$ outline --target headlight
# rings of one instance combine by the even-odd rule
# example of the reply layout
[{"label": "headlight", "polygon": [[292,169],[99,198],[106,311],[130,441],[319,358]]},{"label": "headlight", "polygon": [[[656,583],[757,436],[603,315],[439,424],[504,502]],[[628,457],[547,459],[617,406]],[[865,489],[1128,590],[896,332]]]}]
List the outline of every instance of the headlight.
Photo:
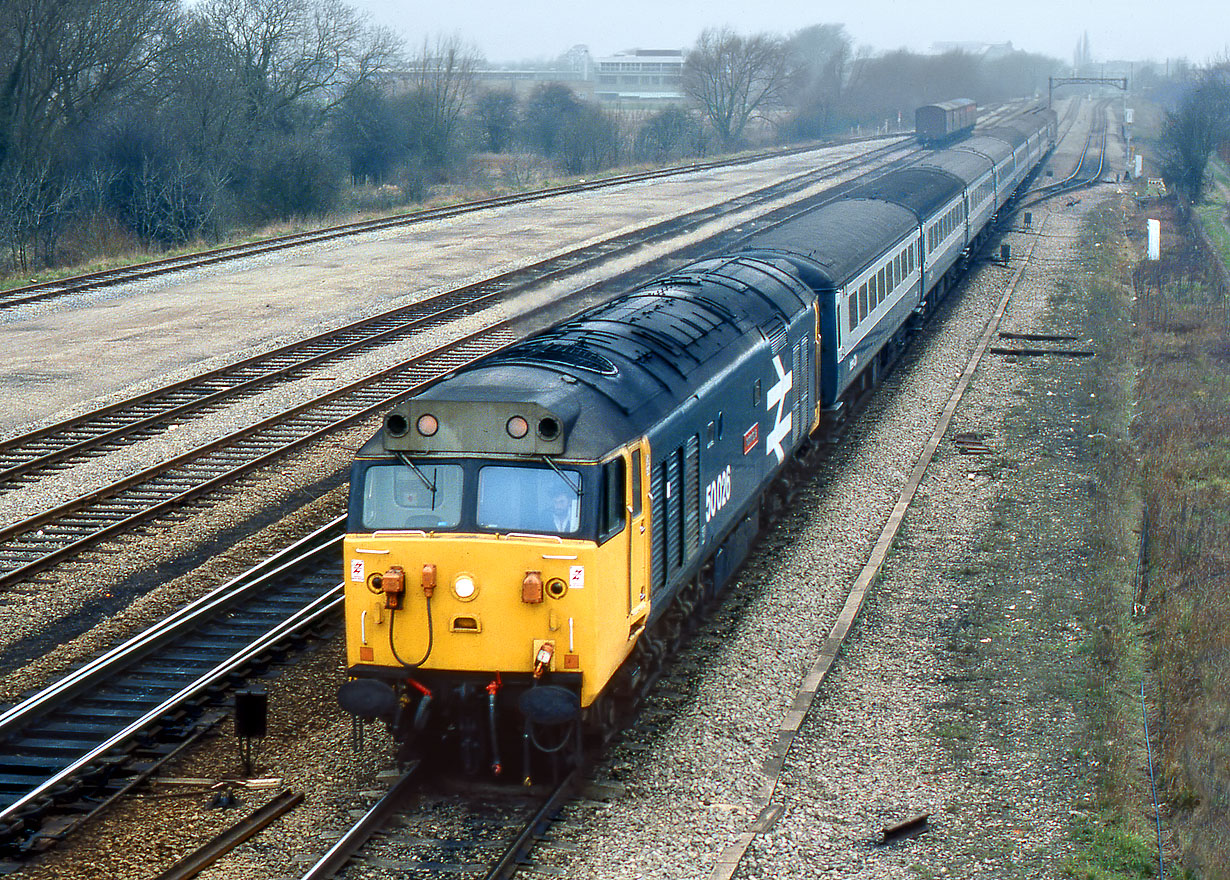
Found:
[{"label": "headlight", "polygon": [[453,592],[457,598],[466,601],[472,599],[476,594],[477,590],[477,586],[474,580],[471,576],[462,574],[456,577],[453,586]]}]

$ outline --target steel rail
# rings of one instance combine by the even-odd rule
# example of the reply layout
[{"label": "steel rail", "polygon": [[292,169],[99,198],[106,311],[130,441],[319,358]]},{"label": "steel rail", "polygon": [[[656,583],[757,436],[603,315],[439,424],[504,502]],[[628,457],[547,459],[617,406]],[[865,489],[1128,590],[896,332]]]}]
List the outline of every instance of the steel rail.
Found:
[{"label": "steel rail", "polygon": [[[239,431],[128,476],[122,480],[0,530],[0,541],[9,542],[9,552],[16,554],[15,540],[29,536],[44,546],[52,544],[56,536],[46,534],[46,527],[114,499],[122,509],[125,502],[122,493],[129,489],[154,496],[134,499],[140,506],[128,513],[122,511],[69,526],[66,540],[48,552],[41,552],[28,562],[0,572],[0,587],[8,587],[103,540],[178,508],[290,452],[383,410],[433,377],[459,367],[512,341],[505,332],[512,319],[474,332],[407,361],[351,383],[325,395],[269,417]],[[227,456],[241,442],[264,443],[264,451],[231,467],[220,461],[213,475],[181,491],[161,491],[147,484],[178,467],[199,464],[208,455]],[[330,417],[320,410],[330,403],[348,411],[339,417]],[[295,427],[301,432],[286,441],[272,435],[289,432]],[[95,520],[104,523],[99,529],[89,524]],[[432,369],[432,361],[442,362]],[[297,417],[296,426],[288,423]]]},{"label": "steel rail", "polygon": [[[1077,189],[1092,186],[1099,182],[1105,166],[1108,129],[1106,118],[1107,101],[1097,106],[1098,119],[1089,129],[1080,159],[1072,173],[1062,180],[1042,186],[1023,194],[1018,208],[1031,207],[1057,195]],[[1088,178],[1077,180],[1089,159],[1092,144],[1100,134],[1099,160],[1096,171]]]},{"label": "steel rail", "polygon": [[343,601],[341,583],[236,652],[211,670],[150,709],[102,742],[91,747],[68,765],[7,806],[0,810],[0,822],[18,818],[23,810],[49,794],[59,785],[72,779],[112,750],[123,746],[176,707],[198,697],[226,677],[254,660],[282,641],[340,611]]},{"label": "steel rail", "polygon": [[149,653],[241,601],[293,567],[318,556],[327,556],[340,551],[345,517],[338,517],[285,548],[276,555],[202,596],[133,637],[112,648],[44,688],[0,712],[0,743],[32,718],[44,714],[67,698],[97,687],[98,683],[113,674],[116,668]]},{"label": "steel rail", "polygon": [[510,880],[516,873],[521,863],[528,855],[536,843],[543,835],[545,829],[553,821],[553,817],[579,786],[581,775],[580,770],[574,769],[552,791],[506,850],[500,859],[485,876],[485,880]]},{"label": "steel rail", "polygon": [[415,761],[412,766],[390,790],[335,842],[329,850],[301,876],[299,880],[326,880],[335,876],[372,836],[386,826],[416,782],[419,762]]},{"label": "steel rail", "polygon": [[154,880],[188,880],[198,875],[225,855],[303,802],[304,794],[287,790],[279,794],[271,801],[229,828],[220,833],[203,846],[158,875]]}]

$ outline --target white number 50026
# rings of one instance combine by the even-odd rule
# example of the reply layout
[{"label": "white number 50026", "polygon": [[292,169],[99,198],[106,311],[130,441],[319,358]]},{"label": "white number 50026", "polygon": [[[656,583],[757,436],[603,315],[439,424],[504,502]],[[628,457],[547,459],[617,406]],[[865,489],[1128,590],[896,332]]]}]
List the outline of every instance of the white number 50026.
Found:
[{"label": "white number 50026", "polygon": [[729,464],[705,489],[705,507],[706,523],[712,520],[730,499],[732,492],[732,479],[731,468]]}]

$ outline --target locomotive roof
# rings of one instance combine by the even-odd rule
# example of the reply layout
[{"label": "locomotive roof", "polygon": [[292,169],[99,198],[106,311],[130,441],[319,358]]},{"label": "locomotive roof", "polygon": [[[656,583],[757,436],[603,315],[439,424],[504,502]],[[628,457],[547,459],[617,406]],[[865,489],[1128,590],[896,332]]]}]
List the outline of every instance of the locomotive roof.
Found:
[{"label": "locomotive roof", "polygon": [[958,190],[990,171],[992,166],[988,159],[971,151],[953,148],[936,151],[920,162],[918,167],[939,169],[952,175],[959,179]]},{"label": "locomotive roof", "polygon": [[959,194],[965,181],[940,164],[929,159],[908,168],[887,174],[857,188],[850,193],[850,197],[886,201],[904,206],[920,217],[928,217]]},{"label": "locomotive roof", "polygon": [[918,220],[910,210],[891,202],[862,199],[841,199],[750,238],[746,248],[757,255],[783,252],[807,259],[810,265],[796,259],[791,260],[805,282],[814,290],[829,289],[843,284],[864,268],[890,244],[899,240],[917,228]]},{"label": "locomotive roof", "polygon": [[410,425],[420,411],[439,410],[446,413],[496,414],[501,435],[508,415],[518,408],[549,414],[561,425],[558,441],[521,450],[505,436],[498,436],[499,447],[484,447],[476,426],[462,435],[470,444],[451,450],[413,436],[386,447],[383,431],[364,447],[361,454],[381,456],[386,448],[423,452],[545,452],[571,459],[594,460],[643,434],[652,424],[677,409],[706,382],[719,375],[751,347],[784,331],[786,320],[806,307],[812,296],[783,260],[759,260],[737,257],[696,263],[488,356],[435,383],[407,403]]}]

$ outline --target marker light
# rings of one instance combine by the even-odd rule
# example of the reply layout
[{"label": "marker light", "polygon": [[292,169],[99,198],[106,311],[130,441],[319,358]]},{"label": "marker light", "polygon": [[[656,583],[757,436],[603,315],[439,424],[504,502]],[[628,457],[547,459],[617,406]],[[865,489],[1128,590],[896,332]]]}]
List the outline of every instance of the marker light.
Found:
[{"label": "marker light", "polygon": [[472,577],[468,575],[460,575],[455,579],[453,590],[458,599],[467,600],[473,598],[476,593],[476,585]]},{"label": "marker light", "polygon": [[526,436],[529,430],[529,425],[527,420],[521,416],[512,416],[506,424],[506,430],[509,435],[515,439],[520,439]]},{"label": "marker light", "polygon": [[422,436],[429,437],[433,436],[437,433],[439,426],[438,420],[434,415],[428,414],[424,414],[419,417],[416,426],[418,431]]}]

